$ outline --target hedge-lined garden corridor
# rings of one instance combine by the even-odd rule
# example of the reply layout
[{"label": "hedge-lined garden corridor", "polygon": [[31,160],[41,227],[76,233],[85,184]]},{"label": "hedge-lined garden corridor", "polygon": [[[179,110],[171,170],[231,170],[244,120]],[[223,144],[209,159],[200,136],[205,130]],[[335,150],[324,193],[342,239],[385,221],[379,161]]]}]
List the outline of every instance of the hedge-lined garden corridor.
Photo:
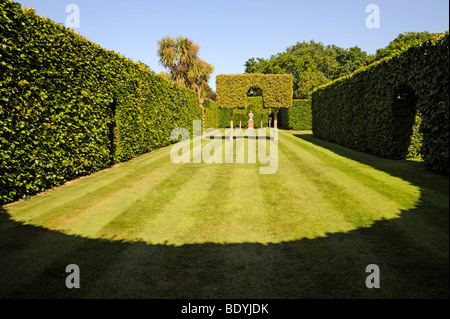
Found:
[{"label": "hedge-lined garden corridor", "polygon": [[[397,55],[365,66],[348,75],[316,88],[308,98],[294,98],[291,74],[217,75],[217,101],[205,98],[200,108],[201,94],[151,70],[145,65],[103,48],[80,35],[9,0],[0,1],[0,298],[420,298],[449,298],[449,280],[448,81],[448,31]],[[245,160],[265,146],[276,154],[276,173],[260,174],[260,168],[274,163],[240,163],[232,152],[233,162],[207,163],[202,155],[191,151],[187,163],[174,163],[171,159],[174,140],[170,138],[174,128],[187,128],[191,148],[222,150],[221,159],[229,155],[225,143],[230,122],[246,130],[251,110],[256,128],[270,136],[260,143],[238,131],[230,143],[236,152],[240,142],[246,147]],[[68,289],[65,284],[67,264],[77,264],[81,270],[81,289]],[[366,288],[366,265],[377,264],[381,271],[381,289]],[[269,114],[278,111],[278,141],[269,135]],[[192,123],[204,120],[205,129],[216,137],[204,138]],[[262,95],[250,95],[261,88]]]}]

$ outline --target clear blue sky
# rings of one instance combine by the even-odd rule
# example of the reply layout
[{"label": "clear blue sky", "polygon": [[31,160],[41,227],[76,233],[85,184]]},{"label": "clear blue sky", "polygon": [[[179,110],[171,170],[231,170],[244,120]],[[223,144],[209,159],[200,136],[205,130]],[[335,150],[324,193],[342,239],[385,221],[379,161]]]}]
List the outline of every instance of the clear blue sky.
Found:
[{"label": "clear blue sky", "polygon": [[[18,0],[22,5],[36,9],[37,13],[59,23],[65,23],[68,14],[65,10],[68,4],[77,4],[80,9],[80,28],[75,30],[103,47],[118,52],[135,61],[141,60],[158,73],[165,69],[159,66],[156,53],[158,40],[167,35],[173,36],[184,35],[200,45],[200,58],[215,66],[215,71],[209,84],[215,90],[215,74],[236,74],[244,72],[244,64],[250,57],[260,57],[267,58],[298,42],[313,40],[346,48],[357,45],[369,54],[375,53],[378,48],[384,47],[399,34],[408,31],[419,31],[442,32],[449,28],[449,0],[443,0],[254,0],[168,0]],[[368,14],[365,10],[368,4],[376,4],[380,9],[380,28],[367,28],[365,24]]]}]

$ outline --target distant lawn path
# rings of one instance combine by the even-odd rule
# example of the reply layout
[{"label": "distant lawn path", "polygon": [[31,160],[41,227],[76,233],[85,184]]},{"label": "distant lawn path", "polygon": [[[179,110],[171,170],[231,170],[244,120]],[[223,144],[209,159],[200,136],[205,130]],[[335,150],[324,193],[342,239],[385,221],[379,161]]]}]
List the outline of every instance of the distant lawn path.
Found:
[{"label": "distant lawn path", "polygon": [[[145,298],[216,297],[292,298],[339,297],[448,297],[448,178],[424,171],[417,162],[385,160],[315,139],[309,132],[280,131],[278,172],[272,175],[259,175],[259,164],[173,164],[169,158],[170,147],[158,150],[22,201],[5,206],[0,218],[0,295],[4,297],[141,297]],[[64,267],[70,263],[77,263],[83,271],[83,289],[69,291],[64,286]],[[371,263],[378,264],[382,271],[383,288],[371,291],[365,287],[365,266]]]}]

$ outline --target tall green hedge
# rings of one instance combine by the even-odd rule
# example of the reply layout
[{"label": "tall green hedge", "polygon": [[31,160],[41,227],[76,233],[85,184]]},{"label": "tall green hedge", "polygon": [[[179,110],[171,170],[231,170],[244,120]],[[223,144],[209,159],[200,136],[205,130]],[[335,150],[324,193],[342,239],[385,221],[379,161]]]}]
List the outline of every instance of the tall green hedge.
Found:
[{"label": "tall green hedge", "polygon": [[134,62],[112,51],[106,50],[61,25],[39,16],[31,9],[22,9],[20,4],[7,0],[0,0],[0,205],[52,187],[71,179],[97,171],[117,162],[124,161],[144,153],[170,144],[170,133],[174,127],[192,128],[192,120],[201,118],[201,110],[196,93],[171,83],[150,71],[145,65]]},{"label": "tall green hedge", "polygon": [[253,88],[257,88],[261,89],[263,98],[263,108],[288,108],[292,106],[293,86],[293,74],[256,74],[218,75],[216,78],[217,102],[221,107],[235,109],[245,108],[247,101],[247,95],[249,90]]},{"label": "tall green hedge", "polygon": [[[283,109],[285,108],[279,109],[279,117],[280,127],[284,129],[303,130],[312,130],[311,100],[293,100],[292,108]],[[241,121],[242,128],[247,128],[249,119],[248,115],[251,109],[253,113],[254,127],[257,128],[261,127],[261,119],[262,121],[263,127],[267,127],[269,116],[274,110],[272,109],[263,107],[263,99],[260,95],[255,97],[248,97],[247,100],[246,108],[237,109],[233,110],[233,122],[236,127],[238,127]],[[204,105],[207,110],[206,117],[206,127],[223,128],[229,127],[231,116],[231,110],[226,108],[220,108],[216,102],[206,99]]]},{"label": "tall green hedge", "polygon": [[397,56],[385,59],[359,70],[352,74],[317,89],[312,96],[313,132],[316,137],[380,156],[395,159],[404,159],[411,150],[411,137],[417,140],[417,135],[413,135],[413,128],[418,111],[421,115],[419,143],[422,144],[420,152],[428,169],[449,174],[449,37],[448,30],[445,34],[412,48]]},{"label": "tall green hedge", "polygon": [[[254,127],[257,128],[261,127],[261,119],[263,123],[263,127],[267,127],[269,114],[272,112],[272,109],[263,108],[262,97],[259,96],[255,97],[247,97],[246,108],[237,109],[233,110],[233,124],[238,128],[241,121],[241,128],[247,128],[249,117],[248,115],[251,110],[254,115],[253,117],[254,123]],[[209,100],[205,100],[204,106],[207,110],[206,115],[206,128],[226,128],[230,126],[231,114],[231,109],[225,108],[221,108],[216,102]]]},{"label": "tall green hedge", "polygon": [[219,128],[220,126],[220,115],[218,111],[219,107],[215,101],[208,99],[204,99],[203,107],[206,109],[205,120],[206,118],[206,128]]},{"label": "tall green hedge", "polygon": [[312,126],[311,99],[295,99],[293,103],[292,107],[288,109],[280,109],[280,127],[284,129],[297,130],[312,130]]}]

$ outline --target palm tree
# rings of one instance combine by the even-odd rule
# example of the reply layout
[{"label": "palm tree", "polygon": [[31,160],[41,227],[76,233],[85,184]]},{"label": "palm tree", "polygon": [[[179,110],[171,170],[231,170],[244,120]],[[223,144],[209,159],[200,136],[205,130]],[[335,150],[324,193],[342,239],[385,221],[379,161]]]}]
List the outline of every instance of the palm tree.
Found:
[{"label": "palm tree", "polygon": [[199,103],[202,108],[203,114],[203,130],[205,125],[205,110],[203,107],[203,97],[206,85],[214,69],[213,66],[198,58],[199,45],[194,43],[188,38],[180,36],[175,39],[167,36],[158,41],[158,50],[157,52],[160,59],[160,64],[166,67],[170,70],[170,76],[171,80],[193,90],[195,90],[198,94]]},{"label": "palm tree", "polygon": [[157,52],[160,59],[160,64],[166,67],[170,70],[170,74],[172,81],[183,85],[189,88],[194,89],[193,85],[194,79],[198,72],[197,70],[197,65],[199,46],[186,37],[179,36],[175,40],[167,36],[161,39],[163,40],[157,42],[159,47]]}]

